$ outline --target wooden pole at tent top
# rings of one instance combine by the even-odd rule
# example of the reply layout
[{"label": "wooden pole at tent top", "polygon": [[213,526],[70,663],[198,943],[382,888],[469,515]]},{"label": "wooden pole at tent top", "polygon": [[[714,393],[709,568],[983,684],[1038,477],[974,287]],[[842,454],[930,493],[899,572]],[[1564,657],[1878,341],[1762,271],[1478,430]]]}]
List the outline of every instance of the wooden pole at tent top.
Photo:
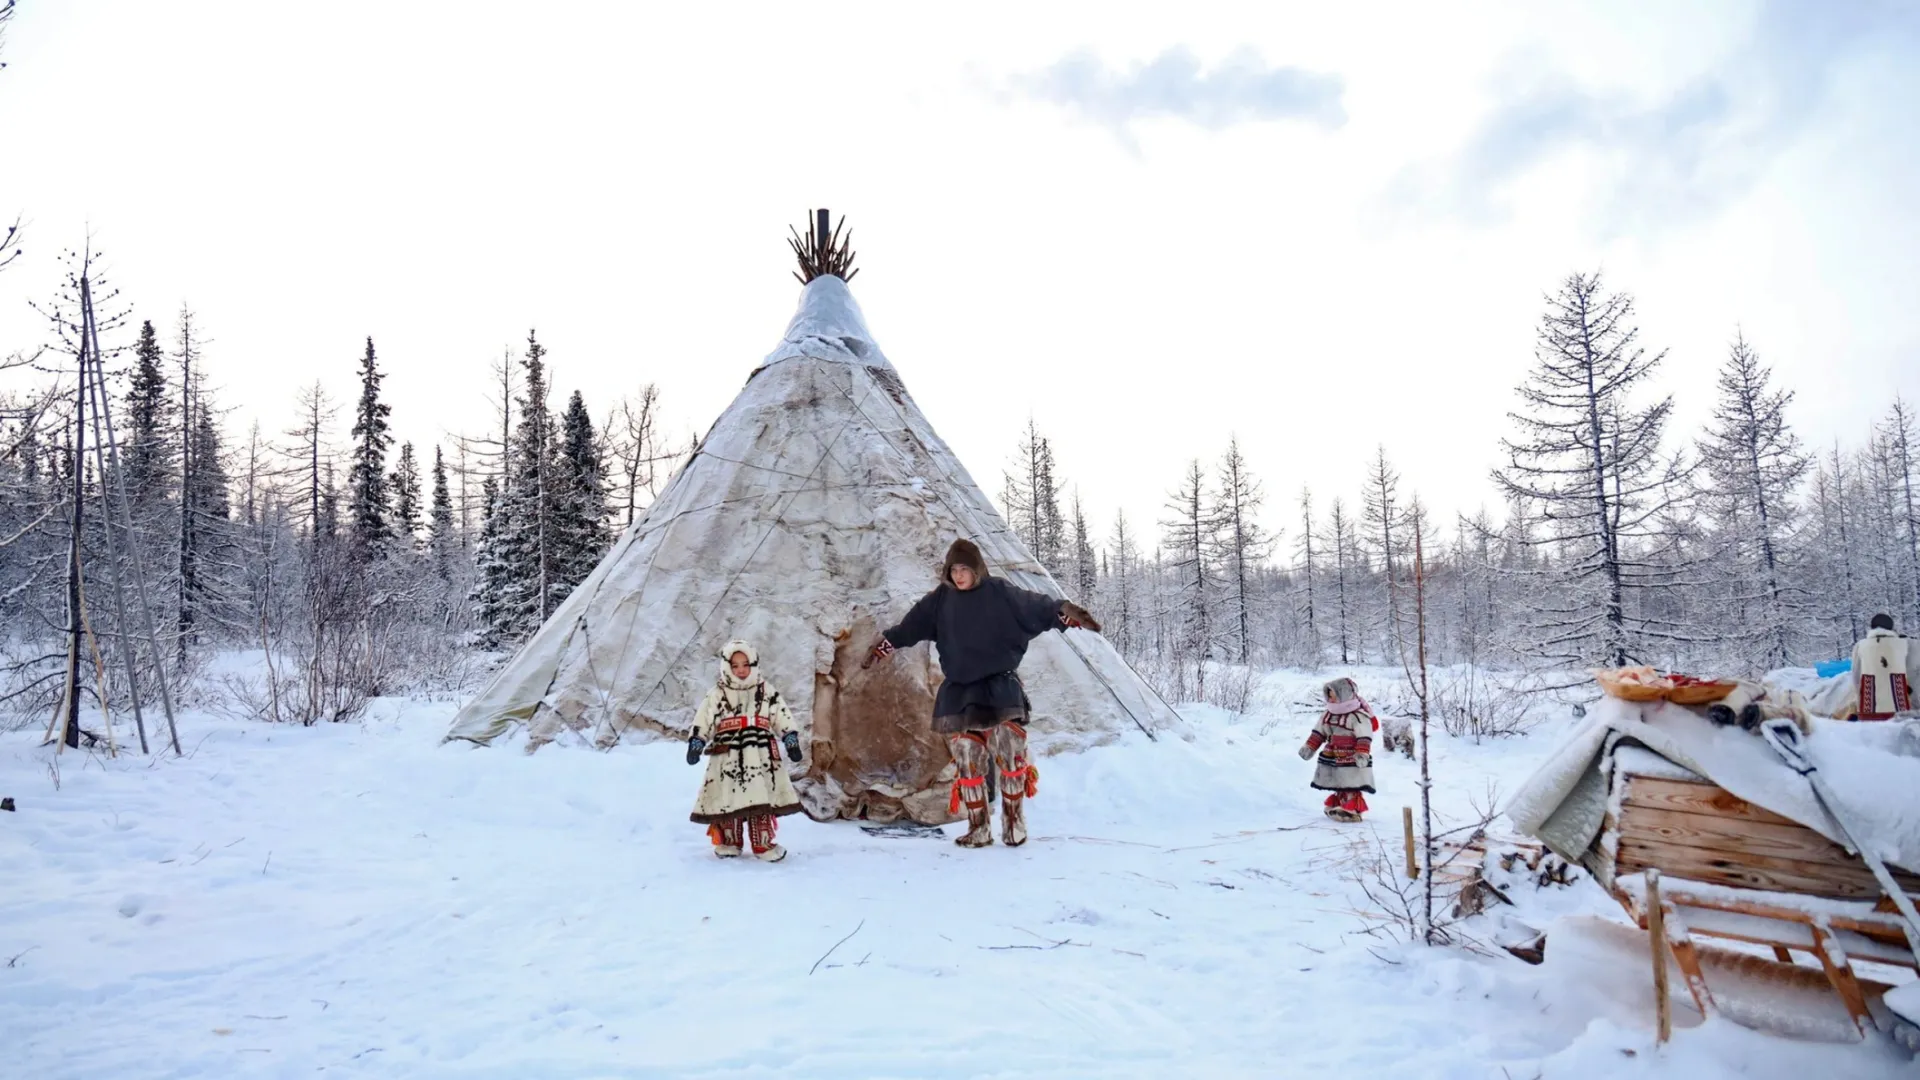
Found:
[{"label": "wooden pole at tent top", "polygon": [[809,210],[807,234],[803,235],[791,229],[788,243],[799,264],[794,276],[804,284],[822,276],[836,276],[849,283],[859,272],[853,265],[856,254],[851,247],[851,231],[845,231],[846,222],[843,216],[838,229],[833,226],[830,211],[826,209]]}]

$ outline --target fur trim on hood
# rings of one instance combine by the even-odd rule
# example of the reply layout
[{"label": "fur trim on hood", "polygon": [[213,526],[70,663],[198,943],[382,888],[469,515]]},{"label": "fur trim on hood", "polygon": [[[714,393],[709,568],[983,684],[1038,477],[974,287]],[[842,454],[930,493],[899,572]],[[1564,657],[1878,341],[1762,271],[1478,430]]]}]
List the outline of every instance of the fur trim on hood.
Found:
[{"label": "fur trim on hood", "polygon": [[[721,685],[739,689],[749,688],[763,681],[763,677],[759,669],[757,650],[748,642],[738,639],[727,641],[718,654],[724,663],[719,678]],[[743,653],[747,656],[749,663],[753,670],[746,680],[734,679],[731,668],[731,657],[736,653]]]},{"label": "fur trim on hood", "polygon": [[1342,677],[1327,682],[1323,687],[1323,695],[1327,704],[1326,712],[1333,715],[1344,715],[1364,710],[1370,712],[1370,708],[1359,694],[1356,683],[1350,678]]},{"label": "fur trim on hood", "polygon": [[969,539],[961,538],[954,541],[947,552],[941,571],[941,581],[952,584],[951,571],[955,565],[969,566],[973,571],[977,581],[982,581],[990,576],[988,565],[979,547]]}]

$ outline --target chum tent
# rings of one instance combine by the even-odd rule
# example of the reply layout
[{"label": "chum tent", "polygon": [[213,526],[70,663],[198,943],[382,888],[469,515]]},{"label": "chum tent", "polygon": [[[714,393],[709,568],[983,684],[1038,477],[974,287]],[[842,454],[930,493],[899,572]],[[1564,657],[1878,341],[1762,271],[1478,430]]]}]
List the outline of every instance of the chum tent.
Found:
[{"label": "chum tent", "polygon": [[[805,272],[798,309],[778,346],[750,372],[745,386],[648,510],[627,529],[593,571],[457,716],[447,737],[485,745],[518,730],[531,750],[571,732],[604,748],[624,738],[682,738],[717,671],[719,646],[737,637],[759,647],[762,671],[788,698],[797,721],[809,731],[809,752],[796,784],[810,816],[946,822],[951,765],[944,739],[932,733],[928,717],[941,674],[929,644],[863,671],[860,664],[875,635],[935,584],[945,548],[958,536],[976,541],[996,573],[1025,588],[1064,596],[921,413],[870,333],[847,283],[851,252],[821,224],[795,245]],[[1040,755],[1082,749],[1139,729],[1152,734],[1181,727],[1177,716],[1100,635],[1076,628],[1035,639],[1020,670],[1033,704],[1033,744]]]}]

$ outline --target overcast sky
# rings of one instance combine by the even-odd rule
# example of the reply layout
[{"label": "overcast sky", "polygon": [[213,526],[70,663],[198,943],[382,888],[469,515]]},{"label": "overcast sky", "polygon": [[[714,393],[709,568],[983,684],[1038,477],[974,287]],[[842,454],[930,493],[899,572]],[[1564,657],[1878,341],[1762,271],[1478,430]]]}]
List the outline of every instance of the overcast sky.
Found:
[{"label": "overcast sky", "polygon": [[1300,485],[1352,499],[1377,442],[1432,504],[1447,510],[1480,506],[1546,290],[1579,269],[1636,295],[1646,344],[1671,350],[1661,389],[1679,395],[1676,438],[1705,418],[1714,374],[1737,327],[1798,396],[1792,417],[1811,444],[1853,443],[1895,392],[1920,400],[1920,6],[1905,3],[1036,5],[703,5],[23,1],[0,70],[0,211],[25,215],[28,253],[0,277],[0,352],[46,337],[26,303],[53,292],[59,251],[91,233],[134,312],[168,331],[183,301],[197,311],[220,400],[273,432],[292,425],[295,386],[319,377],[346,402],[364,337],[376,339],[399,436],[424,444],[485,427],[485,367],[537,327],[563,392],[581,388],[598,412],[648,380],[659,384],[676,431],[704,431],[780,335],[798,294],[783,236],[814,205],[849,213],[863,269],[854,287],[877,337],[929,418],[990,493],[1031,414],[1104,532],[1116,507],[1150,523],[1190,457],[1213,460],[1236,432],[1290,534]]}]

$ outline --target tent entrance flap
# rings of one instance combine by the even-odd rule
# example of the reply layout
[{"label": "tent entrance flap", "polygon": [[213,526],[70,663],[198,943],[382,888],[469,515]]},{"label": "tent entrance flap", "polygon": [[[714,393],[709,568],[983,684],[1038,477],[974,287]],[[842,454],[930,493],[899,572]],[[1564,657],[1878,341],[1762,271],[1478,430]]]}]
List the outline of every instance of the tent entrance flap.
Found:
[{"label": "tent entrance flap", "polygon": [[850,629],[837,636],[831,670],[816,674],[812,718],[812,753],[807,778],[837,788],[843,795],[832,805],[809,804],[809,813],[820,818],[861,819],[886,822],[906,817],[922,824],[942,824],[955,819],[947,810],[946,791],[935,790],[951,761],[944,739],[932,731],[929,719],[940,676],[926,649],[903,651],[887,663],[862,670],[866,650],[879,632],[873,616],[864,613],[852,619]]}]

